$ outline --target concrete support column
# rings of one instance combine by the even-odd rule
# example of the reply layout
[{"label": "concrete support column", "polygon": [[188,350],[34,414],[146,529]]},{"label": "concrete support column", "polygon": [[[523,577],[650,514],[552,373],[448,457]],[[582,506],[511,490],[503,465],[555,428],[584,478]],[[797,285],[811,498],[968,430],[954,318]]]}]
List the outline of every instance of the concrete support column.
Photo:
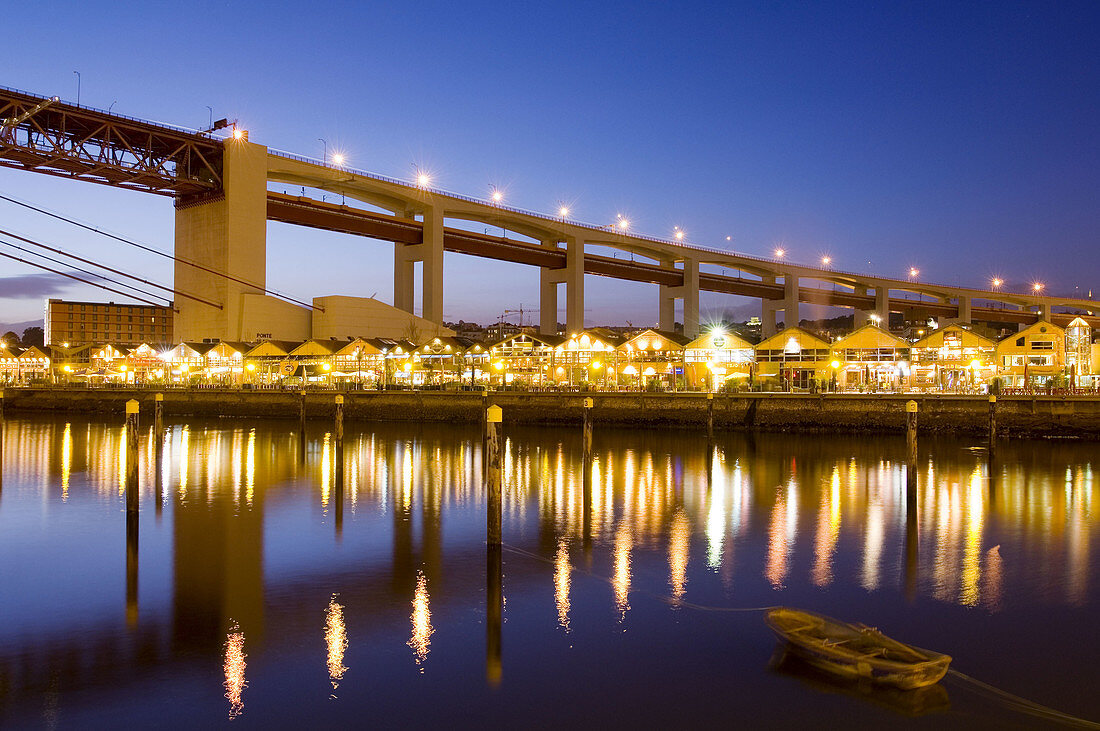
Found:
[{"label": "concrete support column", "polygon": [[584,241],[570,237],[566,239],[566,267],[558,269],[543,268],[540,273],[540,331],[547,335],[557,332],[557,285],[564,282],[566,286],[566,333],[576,333],[584,329]]},{"label": "concrete support column", "polygon": [[1049,304],[1040,304],[1037,309],[1040,319],[1048,321],[1051,321],[1052,315],[1052,306]]},{"label": "concrete support column", "polygon": [[880,284],[875,287],[875,312],[879,318],[879,326],[884,329],[889,330],[889,289],[884,285]]},{"label": "concrete support column", "polygon": [[[869,322],[869,312],[864,310],[854,309],[853,312],[853,330],[863,326]],[[853,286],[853,293],[857,295],[866,296],[867,294],[867,287],[863,286]]]},{"label": "concrete support column", "polygon": [[[443,321],[443,217],[441,209],[427,208],[423,216],[423,238],[420,244],[395,244],[394,255],[394,307],[410,313],[414,313],[415,301],[415,262],[422,262],[422,317],[440,326]],[[404,217],[412,218],[411,212],[405,212]]]},{"label": "concrete support column", "polygon": [[683,277],[681,286],[660,285],[659,298],[659,328],[668,331],[675,330],[675,302],[678,298],[683,301],[684,329],[684,336],[695,338],[699,331],[699,266],[697,260],[685,259],[683,263]]},{"label": "concrete support column", "polygon": [[958,296],[958,308],[957,321],[962,323],[971,324],[971,298],[968,296]]},{"label": "concrete support column", "polygon": [[785,327],[793,327],[798,326],[800,317],[799,308],[798,290],[799,286],[798,277],[789,273],[784,276],[784,298],[783,303]]},{"label": "concrete support column", "polygon": [[[778,308],[775,300],[771,300],[766,298],[761,298],[761,334],[763,338],[771,337],[777,333],[776,312]],[[761,275],[761,282],[768,284],[774,284],[776,277],[773,275]]]},{"label": "concrete support column", "polygon": [[[230,341],[247,339],[243,331],[244,301],[247,295],[262,295],[266,282],[267,178],[268,148],[249,142],[245,139],[227,139],[224,144],[222,192],[217,196],[184,196],[176,200],[174,253],[178,258],[174,267],[174,284],[177,289],[218,303],[220,308],[182,297],[175,299],[174,333],[177,340],[200,340],[211,337]],[[204,268],[192,266],[185,262],[197,264]],[[219,274],[232,275],[232,280]]]},{"label": "concrete support column", "polygon": [[443,273],[443,238],[444,234],[443,213],[441,209],[432,208],[425,211],[423,225],[423,249],[422,294],[423,300],[422,317],[438,325],[443,324],[443,302],[444,296]]}]

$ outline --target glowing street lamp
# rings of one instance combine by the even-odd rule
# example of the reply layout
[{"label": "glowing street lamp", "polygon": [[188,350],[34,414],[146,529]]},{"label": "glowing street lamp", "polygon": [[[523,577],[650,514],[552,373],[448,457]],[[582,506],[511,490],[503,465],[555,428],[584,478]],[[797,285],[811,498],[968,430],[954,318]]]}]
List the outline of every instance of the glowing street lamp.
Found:
[{"label": "glowing street lamp", "polygon": [[561,205],[558,212],[563,221],[569,215],[570,211],[567,206]]},{"label": "glowing street lamp", "polygon": [[831,257],[827,255],[826,255],[822,257],[821,262],[823,266],[828,267],[831,263]]},{"label": "glowing street lamp", "polygon": [[429,174],[421,170],[417,169],[417,173],[416,177],[417,185],[422,188],[426,188],[430,186],[431,182],[431,178]]},{"label": "glowing street lamp", "polygon": [[245,132],[242,130],[234,128],[232,134],[232,138],[235,140],[240,140],[244,138]]},{"label": "glowing street lamp", "polygon": [[343,153],[335,152],[332,157],[333,163],[338,166],[343,165],[345,161],[345,157]]},{"label": "glowing street lamp", "polygon": [[625,231],[629,226],[629,221],[620,215],[618,217],[617,226],[620,230]]},{"label": "glowing street lamp", "polygon": [[498,189],[493,189],[491,196],[493,202],[498,204],[502,202],[503,198],[503,193]]},{"label": "glowing street lamp", "polygon": [[683,241],[685,233],[680,227],[675,227],[674,232],[675,238],[679,241]]},{"label": "glowing street lamp", "polygon": [[908,278],[912,279],[916,278],[919,274],[919,270],[914,267],[910,267],[908,274]]},{"label": "glowing street lamp", "polygon": [[781,259],[785,256],[786,252],[783,248],[777,248],[774,250],[774,254],[777,259]]},{"label": "glowing street lamp", "polygon": [[1035,282],[1032,286],[1033,292],[1034,290],[1037,294],[1039,292],[1044,288],[1044,284],[1040,282]]},{"label": "glowing street lamp", "polygon": [[994,277],[991,281],[991,286],[993,290],[995,290],[1004,283],[1000,278]]}]

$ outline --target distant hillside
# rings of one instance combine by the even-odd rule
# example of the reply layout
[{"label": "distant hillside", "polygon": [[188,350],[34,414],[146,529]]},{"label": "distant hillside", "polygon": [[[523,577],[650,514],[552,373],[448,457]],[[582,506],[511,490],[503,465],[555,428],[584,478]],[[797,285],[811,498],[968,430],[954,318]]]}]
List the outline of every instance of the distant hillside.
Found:
[{"label": "distant hillside", "polygon": [[9,331],[14,332],[21,337],[24,330],[31,327],[43,327],[44,323],[42,319],[36,320],[13,323],[0,323],[0,335]]}]

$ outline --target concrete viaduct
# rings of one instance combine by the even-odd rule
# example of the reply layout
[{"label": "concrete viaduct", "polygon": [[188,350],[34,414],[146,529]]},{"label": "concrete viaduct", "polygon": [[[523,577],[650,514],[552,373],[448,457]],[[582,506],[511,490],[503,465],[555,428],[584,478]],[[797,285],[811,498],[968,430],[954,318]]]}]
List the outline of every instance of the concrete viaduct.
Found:
[{"label": "concrete viaduct", "polygon": [[[173,196],[176,208],[175,254],[185,262],[176,263],[174,287],[183,292],[199,293],[222,304],[217,308],[189,298],[177,298],[177,333],[184,339],[211,337],[237,341],[260,328],[279,338],[280,324],[300,315],[302,308],[266,294],[266,223],[273,220],[394,242],[394,307],[412,313],[419,262],[422,317],[441,325],[443,318],[443,254],[449,251],[536,266],[540,269],[540,330],[556,333],[560,286],[565,285],[566,330],[576,332],[584,327],[585,273],[653,284],[658,286],[659,328],[673,330],[676,302],[681,301],[685,334],[699,332],[699,292],[707,291],[761,298],[764,335],[775,332],[779,310],[787,321],[797,321],[799,302],[852,308],[857,326],[874,315],[886,322],[890,312],[902,312],[909,318],[929,316],[963,322],[976,320],[1026,324],[1041,318],[1057,322],[1071,318],[1052,311],[1055,306],[1087,311],[1093,327],[1100,327],[1093,301],[901,280],[797,264],[633,234],[614,226],[586,225],[567,218],[534,213],[271,150],[249,141],[246,132],[236,130],[225,138],[126,117],[0,87],[0,165]],[[381,212],[272,192],[278,184],[326,191],[371,206]],[[500,227],[516,237],[483,235],[447,223],[462,221]],[[630,259],[597,253],[608,249],[631,254]],[[716,273],[718,269],[737,271],[737,276]]]}]

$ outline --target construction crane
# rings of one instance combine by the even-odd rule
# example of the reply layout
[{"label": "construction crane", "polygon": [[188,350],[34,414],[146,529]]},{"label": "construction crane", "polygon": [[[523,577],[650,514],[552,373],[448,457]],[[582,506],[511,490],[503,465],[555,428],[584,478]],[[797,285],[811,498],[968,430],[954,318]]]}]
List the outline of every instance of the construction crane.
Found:
[{"label": "construction crane", "polygon": [[521,330],[524,326],[524,315],[531,311],[524,309],[521,302],[519,309],[507,309],[503,310],[498,319],[497,328],[497,333],[496,337],[500,339],[504,337],[504,327],[506,318],[512,315],[519,315],[519,321],[518,325]]}]

